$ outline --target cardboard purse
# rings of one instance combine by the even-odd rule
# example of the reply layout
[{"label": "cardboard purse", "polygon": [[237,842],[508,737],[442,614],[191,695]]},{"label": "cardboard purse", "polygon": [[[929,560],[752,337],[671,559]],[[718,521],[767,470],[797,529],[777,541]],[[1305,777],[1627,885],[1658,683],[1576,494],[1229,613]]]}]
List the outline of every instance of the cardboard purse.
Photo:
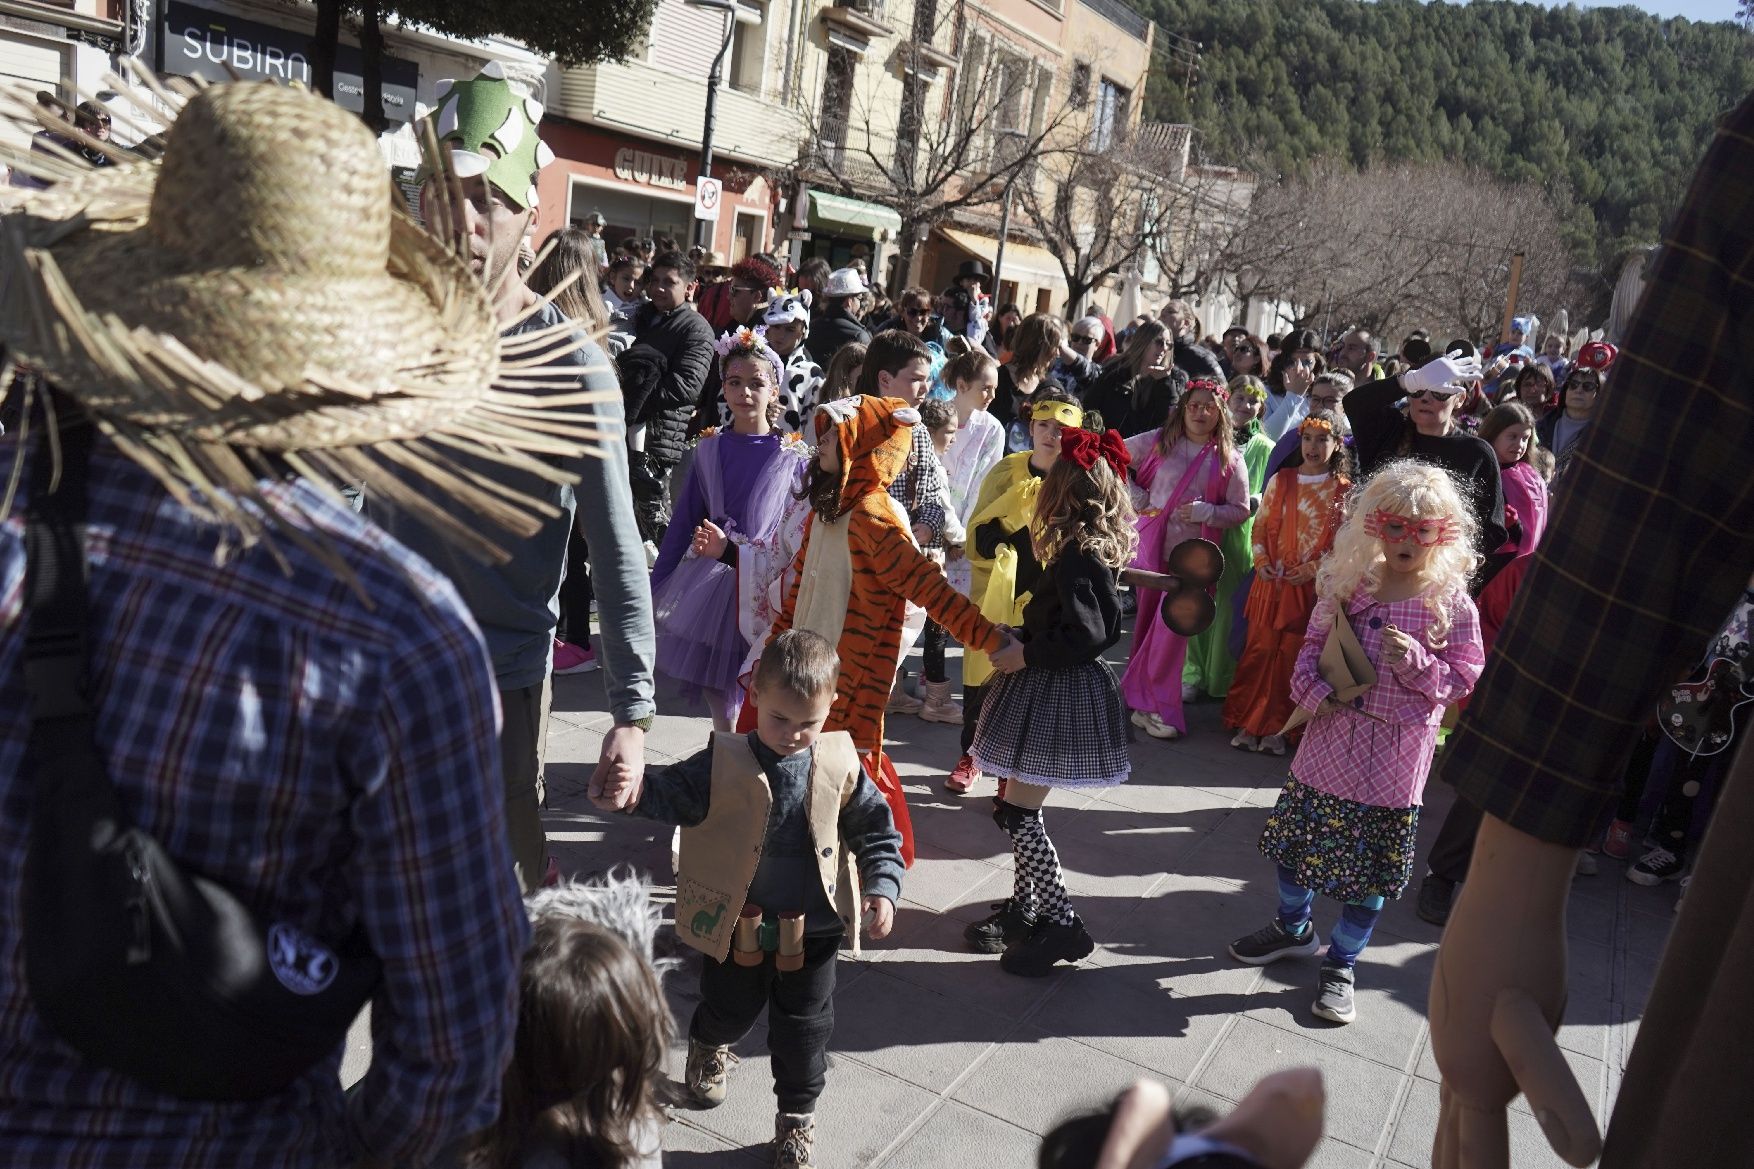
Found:
[{"label": "cardboard purse", "polygon": [[[1337,611],[1320,656],[1318,671],[1323,680],[1332,687],[1334,701],[1348,705],[1371,688],[1378,680],[1377,672],[1367,656],[1344,611]],[[1313,718],[1313,712],[1298,706],[1278,733],[1282,737]]]}]

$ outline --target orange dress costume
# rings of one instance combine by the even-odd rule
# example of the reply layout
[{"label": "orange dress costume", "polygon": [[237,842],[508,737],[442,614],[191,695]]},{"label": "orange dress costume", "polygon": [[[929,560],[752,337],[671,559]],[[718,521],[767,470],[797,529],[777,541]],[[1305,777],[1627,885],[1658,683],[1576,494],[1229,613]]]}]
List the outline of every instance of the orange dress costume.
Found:
[{"label": "orange dress costume", "polygon": [[860,396],[823,404],[814,416],[818,443],[836,442],[842,467],[838,511],[832,521],[812,512],[794,566],[794,579],[771,635],[793,628],[811,629],[835,643],[840,657],[839,692],[823,729],[849,731],[871,777],[890,805],[903,840],[903,860],[911,866],[914,852],[910,818],[901,785],[883,747],[884,712],[898,663],[903,622],[908,601],[917,605],[967,647],[992,652],[1004,638],[969,599],[951,587],[940,566],[917,549],[904,513],[887,489],[906,464],[911,450],[911,430],[919,415],[901,399]]},{"label": "orange dress costume", "polygon": [[[1331,475],[1315,483],[1300,482],[1299,468],[1285,468],[1270,479],[1252,533],[1252,559],[1257,574],[1246,603],[1247,641],[1222,712],[1224,726],[1257,736],[1277,735],[1295,709],[1290,692],[1292,674],[1315,603],[1314,568],[1332,547],[1342,516],[1342,505],[1351,483]],[[1287,575],[1302,567],[1309,579],[1296,582],[1263,576],[1262,570],[1277,564]]]}]

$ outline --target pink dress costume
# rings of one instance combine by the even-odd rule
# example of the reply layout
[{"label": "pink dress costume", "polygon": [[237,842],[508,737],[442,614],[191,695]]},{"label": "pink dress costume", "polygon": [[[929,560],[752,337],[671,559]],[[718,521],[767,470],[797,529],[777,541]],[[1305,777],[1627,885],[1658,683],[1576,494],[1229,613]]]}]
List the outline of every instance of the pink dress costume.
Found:
[{"label": "pink dress costume", "polygon": [[1549,508],[1549,496],[1546,482],[1537,470],[1525,460],[1501,468],[1501,482],[1507,513],[1513,509],[1521,531],[1521,537],[1513,543],[1508,541],[1498,552],[1513,551],[1519,557],[1532,554],[1540,542],[1547,520]]},{"label": "pink dress costume", "polygon": [[[734,724],[743,694],[736,681],[750,645],[740,624],[739,566],[725,561],[739,559],[744,544],[773,541],[805,460],[803,445],[775,434],[757,436],[723,432],[701,438],[652,573],[654,621],[657,632],[656,669],[682,683],[689,698],[706,698]],[[694,529],[707,518],[724,530],[736,551],[719,560],[695,556],[691,547]]]},{"label": "pink dress costume", "polygon": [[[1216,443],[1201,444],[1183,437],[1167,455],[1159,451],[1159,432],[1153,431],[1125,440],[1135,468],[1132,497],[1141,514],[1140,543],[1134,567],[1162,572],[1168,552],[1184,540],[1199,537],[1218,543],[1224,531],[1239,525],[1248,517],[1249,478],[1241,454],[1233,452],[1228,464],[1220,460]],[[1154,619],[1136,621],[1128,665],[1122,683],[1122,695],[1130,709],[1157,714],[1167,724],[1186,733],[1181,691],[1188,641]],[[1182,504],[1201,500],[1214,504],[1212,516],[1203,523],[1185,523],[1173,517]],[[1140,613],[1155,613],[1160,593],[1140,588],[1137,600]]]},{"label": "pink dress costume", "polygon": [[[1432,650],[1427,641],[1434,618],[1423,597],[1383,604],[1361,586],[1346,605],[1346,617],[1378,674],[1378,682],[1344,709],[1310,720],[1290,772],[1258,845],[1264,856],[1296,875],[1297,884],[1343,902],[1398,897],[1411,875],[1419,809],[1444,707],[1467,695],[1485,666],[1479,622],[1474,603],[1459,591],[1446,599],[1450,625],[1443,646]],[[1334,691],[1319,675],[1319,660],[1336,609],[1332,598],[1318,600],[1291,681],[1295,705],[1312,712]],[[1381,655],[1385,628],[1392,625],[1410,636],[1415,643],[1399,665],[1386,666]]]}]

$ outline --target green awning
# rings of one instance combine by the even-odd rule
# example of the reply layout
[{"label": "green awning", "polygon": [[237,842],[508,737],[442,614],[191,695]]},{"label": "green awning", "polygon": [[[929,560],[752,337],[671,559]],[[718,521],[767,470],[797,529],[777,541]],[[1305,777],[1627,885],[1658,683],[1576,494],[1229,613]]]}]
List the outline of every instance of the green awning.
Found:
[{"label": "green awning", "polygon": [[813,190],[810,194],[808,222],[812,231],[821,230],[844,236],[875,240],[881,235],[891,242],[900,236],[901,221],[899,215],[887,207],[852,198]]}]

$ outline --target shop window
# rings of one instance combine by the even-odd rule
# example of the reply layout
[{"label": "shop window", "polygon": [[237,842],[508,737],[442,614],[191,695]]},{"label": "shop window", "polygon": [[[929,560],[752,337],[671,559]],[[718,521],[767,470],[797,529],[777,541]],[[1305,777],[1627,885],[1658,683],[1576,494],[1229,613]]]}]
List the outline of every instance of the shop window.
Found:
[{"label": "shop window", "polygon": [[734,89],[756,95],[762,92],[767,44],[767,0],[736,0],[739,10],[730,53],[728,84]]},{"label": "shop window", "polygon": [[568,215],[571,224],[578,225],[593,211],[603,214],[606,220],[603,236],[611,250],[625,239],[666,235],[679,241],[688,241],[692,227],[692,207],[690,201],[643,197],[631,191],[591,185],[575,181],[572,186]]},{"label": "shop window", "polygon": [[731,249],[731,263],[735,264],[748,257],[764,250],[765,218],[761,215],[740,211],[736,213]]},{"label": "shop window", "polygon": [[1050,289],[1043,288],[1037,290],[1035,312],[1041,314],[1051,314],[1053,309],[1052,302],[1052,293]]}]

